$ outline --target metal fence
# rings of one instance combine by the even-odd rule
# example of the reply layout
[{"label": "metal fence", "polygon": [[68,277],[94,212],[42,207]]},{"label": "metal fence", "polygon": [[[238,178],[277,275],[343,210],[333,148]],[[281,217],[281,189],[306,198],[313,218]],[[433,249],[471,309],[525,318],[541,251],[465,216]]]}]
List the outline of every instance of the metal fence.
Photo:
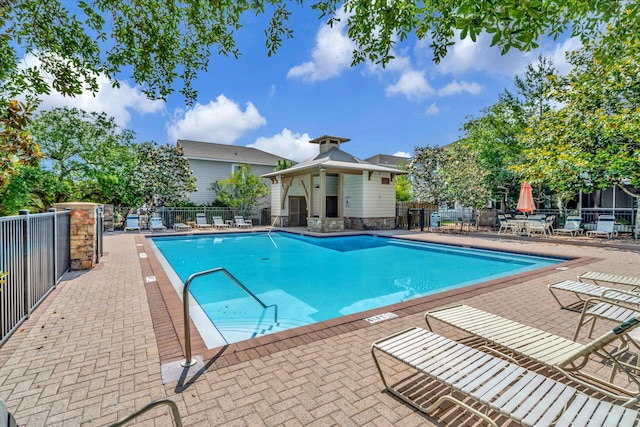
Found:
[{"label": "metal fence", "polygon": [[271,213],[270,208],[262,208],[254,209],[248,217],[238,210],[227,207],[162,207],[152,210],[139,209],[128,207],[114,207],[113,212],[113,229],[122,231],[127,214],[132,213],[136,213],[140,215],[139,222],[141,229],[148,229],[149,225],[149,218],[153,216],[162,218],[163,224],[167,227],[171,228],[176,223],[181,223],[196,222],[196,213],[205,213],[206,217],[208,223],[213,223],[213,217],[216,216],[222,217],[223,221],[229,220],[233,220],[235,215],[239,215],[251,220],[253,225],[266,225],[270,224]]},{"label": "metal fence", "polygon": [[0,284],[0,346],[8,338],[56,286],[61,277],[70,267],[70,211],[56,212],[51,212],[31,215],[25,212],[18,216],[0,217],[0,272],[8,273]]}]

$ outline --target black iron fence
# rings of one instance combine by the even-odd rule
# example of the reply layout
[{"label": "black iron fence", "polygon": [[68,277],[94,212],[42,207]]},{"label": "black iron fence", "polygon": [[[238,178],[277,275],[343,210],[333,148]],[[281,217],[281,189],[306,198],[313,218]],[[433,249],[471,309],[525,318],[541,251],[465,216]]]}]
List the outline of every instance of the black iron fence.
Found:
[{"label": "black iron fence", "polygon": [[113,222],[109,221],[105,221],[105,223],[113,224],[113,230],[120,230],[124,229],[126,216],[131,213],[135,213],[139,215],[139,224],[141,229],[148,229],[150,224],[148,219],[152,217],[161,217],[164,226],[171,228],[176,223],[187,223],[196,221],[196,214],[200,213],[204,213],[208,223],[213,223],[213,216],[222,217],[223,221],[233,220],[236,215],[242,216],[246,219],[251,220],[253,225],[266,225],[270,224],[270,208],[257,208],[253,210],[247,215],[239,210],[227,207],[162,207],[150,210],[130,207],[113,207]]},{"label": "black iron fence", "polygon": [[18,216],[0,217],[0,274],[4,275],[0,281],[0,346],[8,338],[56,286],[61,277],[70,267],[70,212],[66,211],[31,214],[25,211]]}]

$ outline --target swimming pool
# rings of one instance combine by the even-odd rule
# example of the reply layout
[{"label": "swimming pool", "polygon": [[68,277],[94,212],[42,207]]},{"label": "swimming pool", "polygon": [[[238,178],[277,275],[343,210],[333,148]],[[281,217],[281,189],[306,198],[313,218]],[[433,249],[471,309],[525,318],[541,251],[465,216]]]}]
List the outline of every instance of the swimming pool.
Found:
[{"label": "swimming pool", "polygon": [[273,307],[264,309],[223,274],[206,275],[194,280],[191,285],[192,302],[190,306],[192,318],[207,346],[211,348],[329,319],[385,306],[423,296],[557,264],[565,260],[415,242],[400,239],[366,235],[320,238],[280,232],[276,233],[253,233],[163,237],[152,239],[154,249],[180,296],[183,285],[191,274],[222,266],[268,306],[277,305],[277,322]]}]

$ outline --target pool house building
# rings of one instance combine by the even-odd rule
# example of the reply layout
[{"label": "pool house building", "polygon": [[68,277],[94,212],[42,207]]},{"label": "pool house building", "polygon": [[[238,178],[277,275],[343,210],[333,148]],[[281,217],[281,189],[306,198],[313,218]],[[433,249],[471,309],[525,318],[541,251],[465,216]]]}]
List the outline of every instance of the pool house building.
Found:
[{"label": "pool house building", "polygon": [[358,230],[373,229],[395,229],[395,180],[397,176],[407,172],[397,169],[373,164],[357,158],[341,149],[341,145],[351,139],[334,136],[324,135],[309,142],[319,146],[319,154],[290,168],[266,174],[261,177],[271,179],[271,221],[278,226],[285,227],[306,226],[309,231],[320,232],[333,232],[348,229]]}]

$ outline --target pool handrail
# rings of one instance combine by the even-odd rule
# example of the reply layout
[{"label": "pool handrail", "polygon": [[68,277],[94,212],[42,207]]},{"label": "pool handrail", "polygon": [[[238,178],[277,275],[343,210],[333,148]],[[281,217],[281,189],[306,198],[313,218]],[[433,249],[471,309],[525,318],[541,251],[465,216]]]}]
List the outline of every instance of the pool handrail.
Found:
[{"label": "pool handrail", "polygon": [[266,309],[274,306],[274,322],[278,323],[278,308],[277,304],[267,305],[263,302],[247,288],[242,283],[223,267],[219,267],[210,269],[194,273],[190,276],[185,283],[183,290],[183,303],[184,325],[185,347],[185,359],[180,366],[189,367],[195,364],[197,362],[192,357],[190,326],[189,303],[189,289],[192,281],[196,278],[204,275],[222,272],[236,284],[243,291],[256,302]]}]

